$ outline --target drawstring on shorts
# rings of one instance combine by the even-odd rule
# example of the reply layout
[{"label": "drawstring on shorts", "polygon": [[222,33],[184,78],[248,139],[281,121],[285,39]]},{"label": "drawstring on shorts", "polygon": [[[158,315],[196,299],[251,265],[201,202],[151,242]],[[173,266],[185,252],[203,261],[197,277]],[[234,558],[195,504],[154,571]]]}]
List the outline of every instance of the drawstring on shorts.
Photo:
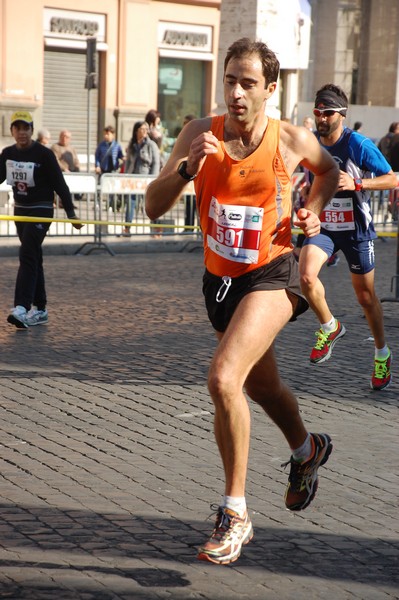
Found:
[{"label": "drawstring on shorts", "polygon": [[222,279],[222,283],[216,295],[216,302],[221,303],[225,298],[227,294],[232,282],[232,278],[229,276],[223,276]]}]

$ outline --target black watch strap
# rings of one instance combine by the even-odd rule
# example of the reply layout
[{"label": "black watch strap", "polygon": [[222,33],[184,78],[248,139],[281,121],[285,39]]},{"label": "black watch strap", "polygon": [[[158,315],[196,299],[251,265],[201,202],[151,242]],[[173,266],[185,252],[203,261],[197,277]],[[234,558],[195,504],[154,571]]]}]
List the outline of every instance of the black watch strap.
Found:
[{"label": "black watch strap", "polygon": [[191,181],[195,179],[196,175],[189,175],[186,170],[187,166],[187,161],[185,160],[180,163],[178,167],[177,171],[181,177],[182,177],[187,181]]}]

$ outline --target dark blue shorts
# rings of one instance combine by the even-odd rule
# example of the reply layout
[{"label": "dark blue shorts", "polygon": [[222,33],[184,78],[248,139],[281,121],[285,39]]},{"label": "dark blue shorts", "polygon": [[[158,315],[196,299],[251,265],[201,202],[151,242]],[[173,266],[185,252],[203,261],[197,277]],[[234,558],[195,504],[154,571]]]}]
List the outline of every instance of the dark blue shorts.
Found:
[{"label": "dark blue shorts", "polygon": [[316,236],[304,239],[303,246],[310,245],[315,245],[321,249],[327,254],[328,258],[338,250],[342,251],[347,261],[350,271],[355,274],[365,274],[372,271],[375,267],[374,240],[360,241],[356,241],[343,237],[332,238],[324,233],[321,233]]}]

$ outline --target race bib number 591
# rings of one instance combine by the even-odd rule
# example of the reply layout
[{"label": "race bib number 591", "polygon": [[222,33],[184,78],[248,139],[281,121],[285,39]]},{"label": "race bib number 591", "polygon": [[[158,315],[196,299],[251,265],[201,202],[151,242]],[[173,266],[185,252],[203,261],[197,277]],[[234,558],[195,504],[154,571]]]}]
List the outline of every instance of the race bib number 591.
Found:
[{"label": "race bib number 591", "polygon": [[214,252],[222,257],[235,262],[240,262],[250,264],[257,264],[259,257],[259,251],[263,217],[264,212],[262,208],[246,206],[220,204],[216,198],[212,198],[210,205],[208,217],[208,232],[207,239],[208,247]]}]

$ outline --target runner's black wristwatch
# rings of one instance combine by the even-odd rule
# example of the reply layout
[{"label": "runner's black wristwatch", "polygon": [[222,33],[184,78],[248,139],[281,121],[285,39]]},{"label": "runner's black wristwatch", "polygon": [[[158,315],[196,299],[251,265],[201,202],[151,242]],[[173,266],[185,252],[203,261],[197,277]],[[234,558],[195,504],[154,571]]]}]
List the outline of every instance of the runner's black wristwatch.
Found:
[{"label": "runner's black wristwatch", "polygon": [[183,177],[186,181],[190,181],[194,180],[197,175],[198,174],[193,175],[189,175],[186,170],[187,165],[187,161],[185,160],[180,163],[178,167],[177,171],[181,177]]}]

